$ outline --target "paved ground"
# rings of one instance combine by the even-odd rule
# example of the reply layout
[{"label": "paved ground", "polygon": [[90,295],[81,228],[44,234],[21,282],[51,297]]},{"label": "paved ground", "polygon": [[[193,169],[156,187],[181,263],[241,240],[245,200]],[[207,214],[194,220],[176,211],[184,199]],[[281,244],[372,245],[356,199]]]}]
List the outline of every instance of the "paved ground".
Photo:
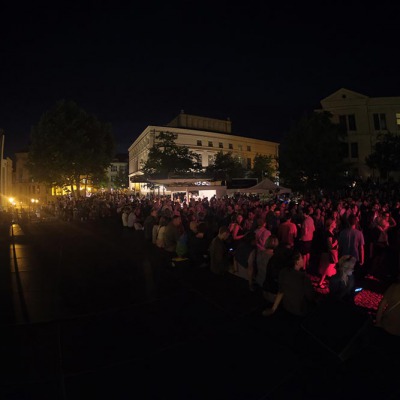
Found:
[{"label": "paved ground", "polygon": [[206,269],[194,269],[189,264],[166,269],[154,250],[145,245],[139,233],[123,231],[118,221],[73,224],[52,221],[32,224],[13,225],[14,240],[9,239],[9,227],[3,227],[0,236],[1,356],[4,371],[0,379],[0,399],[133,399],[288,399],[294,396],[298,399],[371,398],[400,399],[400,391],[397,379],[400,363],[398,339],[379,336],[370,324],[376,303],[385,287],[374,282],[366,283],[369,308],[359,307],[355,310],[327,310],[310,318],[302,324],[282,312],[270,318],[263,318],[260,313],[265,304],[259,291],[249,292],[246,281],[234,275],[216,277]]}]

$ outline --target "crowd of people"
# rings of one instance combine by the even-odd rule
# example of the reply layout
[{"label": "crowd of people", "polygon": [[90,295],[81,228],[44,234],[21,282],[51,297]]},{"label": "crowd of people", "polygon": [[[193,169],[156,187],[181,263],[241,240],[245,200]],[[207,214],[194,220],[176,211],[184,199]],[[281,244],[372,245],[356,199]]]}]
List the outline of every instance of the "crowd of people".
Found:
[{"label": "crowd of people", "polygon": [[294,315],[305,316],[320,298],[319,293],[311,283],[310,276],[318,276],[318,288],[327,290],[330,300],[352,303],[356,290],[367,276],[385,282],[388,288],[379,306],[376,317],[376,323],[392,335],[400,335],[400,285],[399,281],[400,243],[400,194],[395,186],[349,189],[345,192],[322,193],[318,195],[275,197],[266,201],[258,197],[239,194],[230,197],[197,199],[171,198],[167,196],[149,196],[143,197],[119,193],[103,193],[76,200],[70,197],[63,197],[41,208],[41,214],[69,221],[81,222],[118,217],[124,230],[140,231],[146,241],[158,251],[167,265],[175,265],[186,261],[192,268],[208,268],[212,273],[220,275],[232,273],[242,277],[248,281],[249,290],[261,292],[268,306],[263,311],[264,316],[271,316],[280,308]]}]

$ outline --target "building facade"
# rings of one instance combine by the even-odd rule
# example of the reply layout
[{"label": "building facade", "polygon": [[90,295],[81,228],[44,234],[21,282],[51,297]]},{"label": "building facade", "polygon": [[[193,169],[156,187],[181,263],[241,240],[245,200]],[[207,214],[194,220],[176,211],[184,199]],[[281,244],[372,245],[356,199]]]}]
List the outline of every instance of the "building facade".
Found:
[{"label": "building facade", "polygon": [[142,165],[147,159],[150,148],[155,144],[157,136],[160,132],[167,132],[176,134],[177,138],[175,142],[178,146],[186,146],[192,151],[200,155],[202,166],[205,168],[214,162],[214,158],[218,152],[231,153],[239,159],[244,167],[248,169],[252,168],[254,159],[257,154],[278,157],[279,148],[279,144],[275,142],[256,139],[231,134],[231,121],[208,118],[185,114],[183,111],[179,115],[168,124],[164,126],[148,126],[139,136],[129,148],[129,166],[130,190],[141,191],[143,184],[138,183],[138,176],[142,175],[141,169]]},{"label": "building facade", "polygon": [[323,110],[332,113],[333,117],[333,122],[340,124],[347,132],[347,137],[344,142],[344,148],[345,160],[351,163],[351,168],[349,175],[362,178],[379,178],[379,172],[371,170],[366,164],[365,159],[369,155],[374,151],[374,146],[380,134],[389,133],[400,133],[400,97],[387,97],[371,98],[365,95],[343,88],[320,101]]},{"label": "building facade", "polygon": [[107,190],[116,189],[128,189],[128,154],[117,154],[111,163],[106,172],[107,180]]},{"label": "building facade", "polygon": [[10,158],[6,157],[5,159],[1,159],[0,188],[0,209],[7,209],[10,203],[10,199],[13,195],[12,190],[13,163]]},{"label": "building facade", "polygon": [[15,154],[15,173],[13,187],[13,196],[16,202],[16,206],[27,207],[31,207],[33,203],[42,205],[47,204],[51,197],[51,189],[45,185],[34,181],[31,177],[31,174],[26,166],[28,161],[28,152],[19,152]]}]

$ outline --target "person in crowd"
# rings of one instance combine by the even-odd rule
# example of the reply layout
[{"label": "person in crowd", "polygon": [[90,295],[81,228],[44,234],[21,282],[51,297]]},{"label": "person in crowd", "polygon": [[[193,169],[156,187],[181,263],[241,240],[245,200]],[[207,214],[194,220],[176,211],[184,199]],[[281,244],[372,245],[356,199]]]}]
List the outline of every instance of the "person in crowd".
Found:
[{"label": "person in crowd", "polygon": [[145,240],[149,242],[153,240],[152,239],[153,228],[157,223],[157,209],[153,208],[150,213],[150,215],[146,217],[143,227],[144,231],[144,236]]},{"label": "person in crowd", "polygon": [[313,212],[313,209],[310,205],[303,210],[304,217],[301,225],[300,238],[300,252],[303,257],[303,261],[304,269],[307,271],[310,261],[310,257],[312,246],[313,235],[315,230],[314,221],[311,216]]},{"label": "person in crowd", "polygon": [[379,304],[376,316],[376,326],[382,328],[383,330],[391,335],[400,336],[400,281],[398,277],[397,282],[392,283],[385,292]]},{"label": "person in crowd", "polygon": [[232,221],[229,226],[229,230],[231,238],[231,244],[233,249],[235,250],[238,246],[240,242],[245,236],[246,235],[242,226],[243,220],[243,215],[241,214],[236,214],[232,216]]},{"label": "person in crowd", "polygon": [[227,226],[224,225],[219,228],[218,234],[211,242],[209,250],[210,262],[210,269],[214,274],[222,275],[229,271],[230,263],[229,251],[225,243],[228,238],[230,234],[229,230]]},{"label": "person in crowd", "polygon": [[169,221],[166,217],[162,216],[159,219],[158,223],[159,224],[154,226],[153,238],[153,242],[158,248],[163,249],[165,246],[165,242],[164,237],[167,224],[168,225]]},{"label": "person in crowd", "polygon": [[243,223],[243,230],[245,233],[248,232],[254,232],[256,228],[257,230],[258,224],[257,226],[257,221],[255,218],[255,213],[251,210],[249,210],[246,218]]},{"label": "person in crowd", "polygon": [[390,262],[389,257],[389,234],[391,229],[397,226],[396,221],[391,217],[389,212],[384,212],[381,216],[376,218],[374,225],[370,232],[370,263],[369,274],[381,278],[383,278],[390,273],[391,269],[388,264]]},{"label": "person in crowd", "polygon": [[336,273],[335,266],[338,261],[338,241],[335,235],[336,221],[333,219],[328,218],[325,223],[325,229],[323,237],[322,246],[322,251],[320,261],[319,271],[321,278],[319,282],[318,287],[322,288],[326,288],[326,284],[325,280],[327,276],[329,278]]},{"label": "person in crowd", "polygon": [[304,269],[304,259],[302,254],[297,251],[293,253],[291,260],[291,267],[282,269],[279,275],[279,289],[272,307],[267,308],[262,312],[263,316],[269,316],[275,313],[281,303],[286,311],[296,316],[303,317],[307,315],[316,301],[317,295],[314,289],[311,281]]},{"label": "person in crowd", "polygon": [[195,230],[188,237],[188,255],[194,267],[204,267],[208,266],[209,254],[208,255],[209,241],[207,235],[207,224],[204,222],[200,222],[202,223],[197,224]]},{"label": "person in crowd", "polygon": [[278,238],[274,235],[270,235],[265,242],[264,249],[257,248],[257,259],[256,263],[257,267],[255,279],[255,283],[260,287],[263,287],[267,274],[267,267],[268,269],[270,259],[273,257],[275,249],[278,247],[279,243]]},{"label": "person in crowd", "polygon": [[278,229],[277,236],[280,243],[290,249],[294,249],[295,242],[297,235],[297,228],[296,224],[292,220],[293,216],[287,212],[282,218]]},{"label": "person in crowd", "polygon": [[122,226],[125,228],[129,227],[128,226],[128,218],[130,211],[129,207],[124,207],[122,211],[121,217],[122,219]]},{"label": "person in crowd", "polygon": [[250,291],[255,291],[254,279],[256,268],[256,259],[257,249],[254,231],[253,233],[249,233],[245,236],[235,251],[234,257],[236,264],[238,270],[245,269],[249,286]]},{"label": "person in crowd", "polygon": [[164,234],[164,249],[170,257],[171,259],[177,256],[176,250],[177,248],[177,244],[179,239],[182,234],[181,225],[182,225],[181,221],[181,217],[178,215],[174,215],[171,220],[166,227]]},{"label": "person in crowd", "polygon": [[355,291],[354,293],[355,283],[353,274],[357,259],[351,255],[345,255],[341,257],[336,265],[336,274],[331,277],[329,281],[329,295],[330,299],[344,301],[352,302],[354,297]]},{"label": "person in crowd", "polygon": [[339,233],[338,246],[338,252],[339,258],[345,255],[351,256],[355,258],[356,262],[355,268],[357,273],[357,269],[364,264],[364,247],[365,245],[363,232],[357,229],[357,218],[354,214],[350,214],[348,218],[348,227],[344,229]]}]

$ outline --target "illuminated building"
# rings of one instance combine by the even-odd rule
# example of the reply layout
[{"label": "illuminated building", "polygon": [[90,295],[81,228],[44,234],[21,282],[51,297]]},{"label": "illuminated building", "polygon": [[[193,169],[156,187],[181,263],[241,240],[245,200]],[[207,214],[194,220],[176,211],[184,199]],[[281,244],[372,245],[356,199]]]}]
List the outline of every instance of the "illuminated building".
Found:
[{"label": "illuminated building", "polygon": [[346,129],[348,135],[343,144],[343,150],[346,157],[345,161],[350,162],[352,166],[349,175],[362,178],[377,177],[378,172],[370,170],[367,166],[365,162],[366,157],[372,153],[377,139],[380,134],[400,132],[400,97],[381,97],[373,98],[347,89],[342,88],[320,101],[323,110],[332,113],[333,117],[333,122],[338,123]]},{"label": "illuminated building", "polygon": [[254,158],[257,154],[278,157],[279,144],[275,142],[251,138],[232,134],[230,120],[223,120],[186,114],[183,111],[169,123],[164,126],[147,126],[144,130],[129,148],[129,167],[130,189],[136,191],[145,191],[145,184],[140,182],[141,170],[141,166],[147,159],[150,148],[154,145],[157,135],[161,132],[167,132],[177,134],[176,145],[181,146],[186,146],[192,151],[200,155],[203,168],[213,163],[216,154],[220,151],[224,153],[231,153],[236,156],[245,168],[249,169],[253,167]]}]

